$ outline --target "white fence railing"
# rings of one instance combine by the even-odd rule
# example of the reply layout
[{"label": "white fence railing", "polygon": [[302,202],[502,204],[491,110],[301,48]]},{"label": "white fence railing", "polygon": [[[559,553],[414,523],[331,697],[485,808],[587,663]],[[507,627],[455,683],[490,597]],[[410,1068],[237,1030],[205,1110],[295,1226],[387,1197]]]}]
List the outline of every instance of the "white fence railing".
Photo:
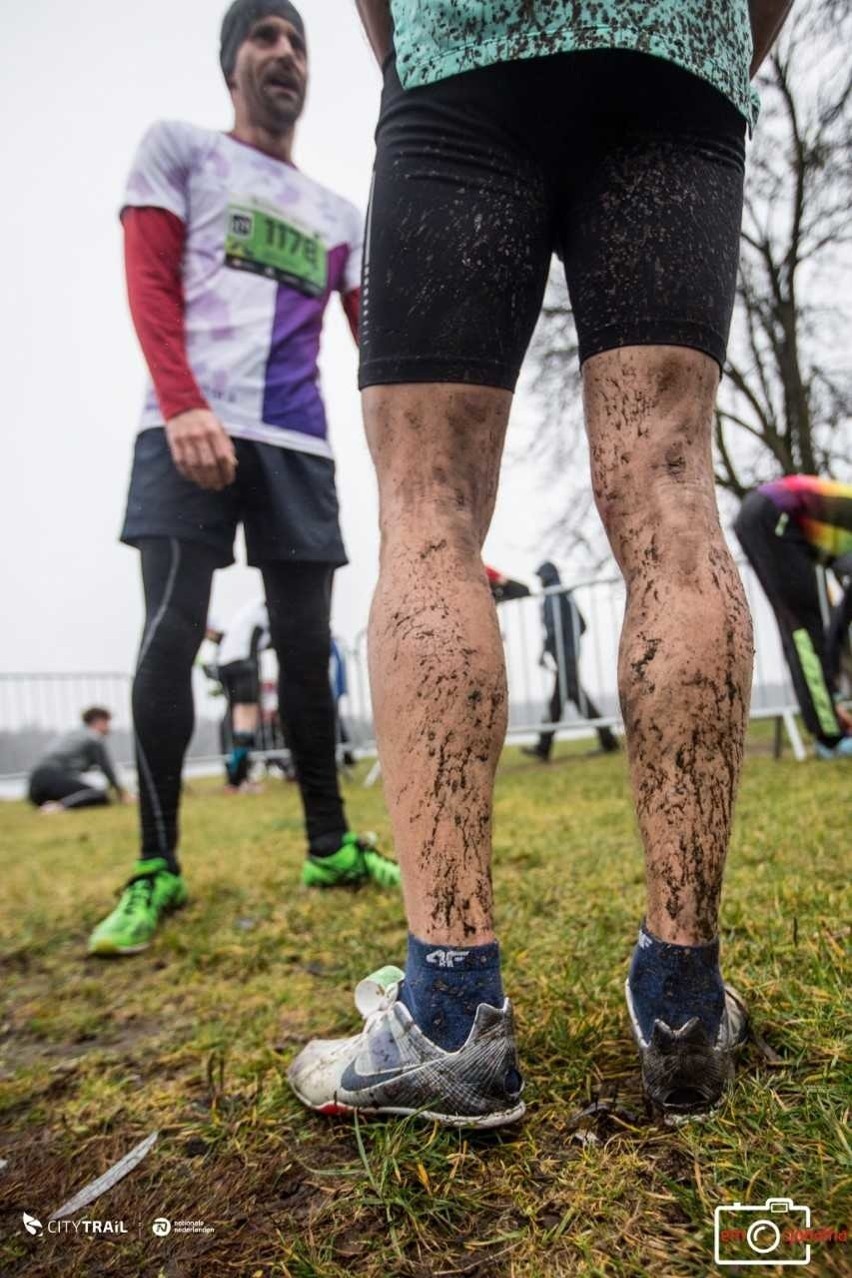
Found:
[{"label": "white fence railing", "polygon": [[[509,691],[509,742],[528,740],[543,729],[567,736],[592,733],[598,726],[622,729],[617,690],[617,651],[624,609],[624,585],[619,577],[577,581],[545,593],[571,592],[588,627],[581,638],[575,635],[581,700],[580,707],[569,705],[567,695],[561,696],[562,715],[555,724],[548,721],[548,709],[557,679],[566,695],[571,677],[561,661],[546,670],[538,663],[543,645],[542,609],[543,593],[501,603],[498,610],[506,661]],[[0,674],[0,779],[23,774],[34,764],[51,736],[76,724],[80,712],[87,704],[104,703],[114,712],[114,753],[121,762],[132,763],[129,696],[131,678],[125,674],[59,674]],[[796,722],[797,709],[773,614],[750,568],[740,568],[754,619],[756,650],[752,702],[752,719],[774,718],[783,724],[797,759],[805,755]],[[366,633],[362,631],[351,645],[341,644],[347,666],[348,693],[341,706],[353,750],[364,757],[376,754],[367,664]],[[190,759],[219,754],[218,721],[225,709],[224,700],[214,701],[200,671],[196,669],[194,686],[200,725]],[[590,718],[583,694],[597,707],[598,717]],[[557,654],[565,650],[557,635]],[[562,609],[554,609],[558,627]]]},{"label": "white fence railing", "polygon": [[[527,741],[544,729],[563,736],[586,735],[602,726],[622,730],[617,685],[617,654],[626,596],[621,578],[609,577],[578,581],[497,606],[506,662],[509,696],[508,743]],[[755,658],[751,711],[752,719],[777,719],[785,730],[796,758],[804,759],[805,751],[796,721],[797,707],[773,614],[750,567],[740,567],[754,620]],[[579,652],[578,671],[580,707],[568,703],[569,672],[563,664],[564,647],[557,632],[558,663],[540,666],[544,635],[541,612],[545,595],[570,592],[587,624],[585,634],[574,636],[573,650]],[[375,750],[366,655],[366,632],[360,632],[349,654],[350,678],[349,712],[357,728],[356,743],[365,754]],[[561,689],[562,717],[552,724],[547,715],[557,678]],[[588,715],[585,698],[600,712],[596,718]],[[553,613],[558,631],[562,609],[556,608]]]}]

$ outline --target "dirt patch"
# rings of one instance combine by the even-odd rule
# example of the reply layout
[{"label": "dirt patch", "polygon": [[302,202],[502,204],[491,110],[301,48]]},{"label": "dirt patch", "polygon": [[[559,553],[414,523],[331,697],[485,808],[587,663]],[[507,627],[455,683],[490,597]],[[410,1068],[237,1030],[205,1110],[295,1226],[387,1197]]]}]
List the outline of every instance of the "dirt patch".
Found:
[{"label": "dirt patch", "polygon": [[73,1040],[53,1042],[35,1034],[9,1027],[0,1036],[0,1082],[14,1078],[16,1073],[40,1063],[49,1064],[55,1071],[71,1073],[81,1059],[94,1050],[120,1055],[135,1056],[140,1045],[154,1047],[165,1032],[163,1021],[155,1017],[134,1017],[117,1026],[114,1020],[108,1021],[100,1028],[81,1031]]}]

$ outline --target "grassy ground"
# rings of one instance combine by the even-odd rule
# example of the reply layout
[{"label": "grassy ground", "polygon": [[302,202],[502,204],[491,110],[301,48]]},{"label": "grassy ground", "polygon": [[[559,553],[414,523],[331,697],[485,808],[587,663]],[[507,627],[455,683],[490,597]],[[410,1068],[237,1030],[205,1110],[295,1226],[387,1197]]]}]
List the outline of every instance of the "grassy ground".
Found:
[{"label": "grassy ground", "polygon": [[[763,1044],[751,1048],[727,1109],[715,1120],[675,1131],[652,1124],[644,1114],[622,995],[625,966],[642,908],[642,874],[622,758],[582,757],[583,746],[561,746],[558,761],[544,769],[507,750],[498,789],[495,876],[508,989],[516,1003],[527,1081],[528,1117],[515,1131],[478,1139],[406,1122],[348,1124],[303,1113],[288,1091],[283,1073],[296,1048],[312,1035],[353,1031],[353,984],[374,967],[403,957],[405,930],[398,898],[377,893],[311,894],[296,887],[302,843],[295,790],[271,781],[262,796],[232,799],[199,782],[186,802],[184,858],[193,900],[146,954],[107,964],[82,957],[87,933],[108,906],[132,853],[135,814],[127,809],[45,819],[19,805],[3,805],[0,1048],[0,1272],[3,1278],[96,1275],[185,1278],[214,1276],[550,1278],[555,1275],[683,1276],[712,1273],[713,1210],[717,1204],[785,1196],[812,1207],[815,1227],[850,1223],[852,1156],[847,1134],[849,1058],[843,1054],[844,954],[848,933],[849,767],[773,760],[760,750],[748,759],[723,910],[725,972],[748,998]],[[161,1139],[138,1169],[81,1216],[125,1220],[129,1233],[120,1239],[29,1237],[20,1224],[24,1209],[46,1222],[49,1213],[154,1129]],[[381,792],[348,788],[352,824],[388,835]],[[852,1274],[852,1245],[816,1245],[809,1273]],[[150,1222],[159,1217],[204,1220],[216,1233],[154,1238]],[[596,1114],[577,1117],[595,1097],[611,1101]]]}]

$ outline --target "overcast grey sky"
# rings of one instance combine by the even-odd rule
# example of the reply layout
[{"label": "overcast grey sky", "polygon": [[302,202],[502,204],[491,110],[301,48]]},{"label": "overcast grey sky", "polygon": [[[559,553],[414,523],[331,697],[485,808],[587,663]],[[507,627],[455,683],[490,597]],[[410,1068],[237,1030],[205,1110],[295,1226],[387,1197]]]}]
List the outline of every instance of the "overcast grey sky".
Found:
[{"label": "overcast grey sky", "polygon": [[[0,339],[4,372],[4,464],[0,473],[3,548],[0,585],[6,623],[0,630],[0,670],[131,669],[142,615],[136,552],[117,544],[144,372],[125,302],[118,207],[134,145],[156,118],[176,118],[215,128],[230,128],[230,104],[218,67],[218,28],[225,5],[192,0],[151,0],[138,8],[104,0],[29,0],[4,11],[0,99],[5,197],[0,206],[0,236],[4,251]],[[301,168],[364,207],[369,185],[380,78],[355,17],[354,0],[303,0],[311,57],[311,87],[294,157]],[[333,624],[349,639],[365,624],[377,559],[375,486],[362,432],[356,384],[356,354],[337,299],[332,299],[322,351],[322,375],[336,457],[344,533],[352,565],[337,575]],[[500,568],[529,579],[534,562],[537,527],[529,512],[540,505],[530,473],[509,468],[486,554]],[[240,566],[218,573],[213,610],[224,617],[258,590],[258,575]]]}]

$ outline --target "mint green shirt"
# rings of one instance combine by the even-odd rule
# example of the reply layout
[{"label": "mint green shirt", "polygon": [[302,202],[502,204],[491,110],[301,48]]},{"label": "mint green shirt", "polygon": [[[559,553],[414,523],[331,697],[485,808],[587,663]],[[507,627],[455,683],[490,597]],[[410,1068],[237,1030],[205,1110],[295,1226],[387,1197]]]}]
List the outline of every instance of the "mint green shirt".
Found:
[{"label": "mint green shirt", "polygon": [[500,62],[570,52],[606,49],[632,50],[663,58],[706,80],[725,95],[754,127],[760,100],[748,81],[753,44],[747,0],[391,0],[398,75],[406,89]]}]

